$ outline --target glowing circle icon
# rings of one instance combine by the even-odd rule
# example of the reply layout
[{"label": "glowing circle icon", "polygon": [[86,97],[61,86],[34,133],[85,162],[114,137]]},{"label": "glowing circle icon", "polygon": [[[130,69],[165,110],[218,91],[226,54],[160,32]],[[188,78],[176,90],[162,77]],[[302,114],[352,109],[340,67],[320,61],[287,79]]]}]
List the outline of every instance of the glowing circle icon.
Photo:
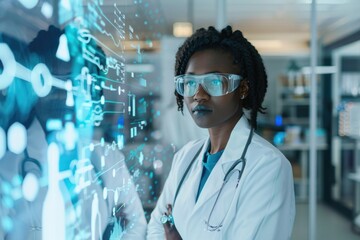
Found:
[{"label": "glowing circle icon", "polygon": [[38,193],[39,189],[39,182],[37,177],[32,173],[28,173],[25,177],[22,185],[22,189],[23,195],[26,200],[31,202],[34,201]]},{"label": "glowing circle icon", "polygon": [[16,62],[13,54],[11,50],[8,46],[7,44],[1,43],[0,44],[0,62],[1,62],[3,66],[3,70],[0,74],[0,89],[4,89],[9,86],[12,82],[15,76],[16,72]]},{"label": "glowing circle icon", "polygon": [[44,97],[48,95],[50,93],[52,85],[52,76],[45,64],[41,63],[38,63],[34,68],[31,73],[31,82],[34,90],[36,94],[40,97]]},{"label": "glowing circle icon", "polygon": [[17,122],[13,123],[8,130],[8,134],[7,138],[8,142],[8,147],[10,151],[16,154],[19,154],[23,152],[27,145],[27,135],[26,128],[21,124]]}]

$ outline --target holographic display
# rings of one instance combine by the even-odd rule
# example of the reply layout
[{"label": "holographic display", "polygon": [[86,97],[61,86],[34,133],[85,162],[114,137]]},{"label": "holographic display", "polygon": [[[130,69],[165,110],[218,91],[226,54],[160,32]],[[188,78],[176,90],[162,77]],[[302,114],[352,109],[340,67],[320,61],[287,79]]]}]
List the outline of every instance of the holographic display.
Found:
[{"label": "holographic display", "polygon": [[[76,0],[43,1],[35,0],[1,1],[0,19],[3,23],[0,27],[0,154],[0,239],[145,239],[146,220],[159,195],[161,185],[159,176],[165,162],[171,160],[174,148],[157,143],[157,132],[153,125],[155,118],[160,116],[155,103],[159,97],[155,86],[161,84],[160,78],[150,74],[155,69],[152,63],[146,60],[146,51],[152,51],[153,40],[162,36],[157,30],[163,21],[156,1],[135,0],[130,1]],[[21,29],[27,29],[22,34]]]}]

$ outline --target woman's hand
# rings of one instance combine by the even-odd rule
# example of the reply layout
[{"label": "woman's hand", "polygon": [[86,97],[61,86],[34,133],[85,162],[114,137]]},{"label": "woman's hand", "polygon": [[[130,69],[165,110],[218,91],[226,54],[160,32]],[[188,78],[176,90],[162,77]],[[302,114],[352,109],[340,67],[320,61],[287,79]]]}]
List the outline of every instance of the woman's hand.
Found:
[{"label": "woman's hand", "polygon": [[[167,221],[167,222],[163,224],[165,232],[165,236],[166,240],[182,240],[182,239],[175,226],[171,221]],[[167,206],[167,211],[168,212],[164,213],[167,217],[172,216],[172,206],[173,205],[169,204]]]}]

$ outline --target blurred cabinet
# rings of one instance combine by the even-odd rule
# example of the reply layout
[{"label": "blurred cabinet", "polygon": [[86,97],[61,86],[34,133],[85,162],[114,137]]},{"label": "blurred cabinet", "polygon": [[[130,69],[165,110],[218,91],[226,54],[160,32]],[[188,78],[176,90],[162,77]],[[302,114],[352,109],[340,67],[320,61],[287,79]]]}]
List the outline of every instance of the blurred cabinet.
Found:
[{"label": "blurred cabinet", "polygon": [[331,141],[331,162],[334,168],[334,182],[331,186],[331,200],[350,212],[352,216],[354,228],[360,233],[360,151],[360,58],[360,41],[359,41],[332,51],[332,60],[337,67],[338,71],[332,80],[332,99],[333,101],[331,125],[332,130]]},{"label": "blurred cabinet", "polygon": [[[308,201],[309,183],[309,148],[310,148],[308,143],[301,143],[294,145],[286,144],[278,147],[280,151],[282,151],[285,156],[289,159],[292,165],[293,172],[294,178],[294,186],[296,199],[299,203],[299,201]],[[318,194],[317,198],[321,198],[322,194],[322,167],[321,169],[322,163],[322,151],[327,148],[326,144],[322,144],[317,146],[318,151],[317,166],[317,173],[318,179],[317,184]]]},{"label": "blurred cabinet", "polygon": [[[310,89],[310,81],[308,77],[302,73],[301,69],[297,67],[291,67],[287,74],[280,77],[279,80],[277,95],[277,108],[279,109],[278,122],[279,129],[275,134],[273,142],[284,154],[288,158],[292,165],[294,177],[295,193],[297,201],[305,201],[308,199],[309,183],[309,133]],[[317,150],[318,155],[317,159],[318,163],[317,183],[318,195],[319,199],[322,195],[322,188],[323,184],[322,177],[322,168],[323,150],[327,150],[326,138],[326,134],[321,125],[322,108],[318,106],[318,123],[316,136],[317,136]],[[320,103],[322,96],[321,86],[320,85],[321,81],[319,77],[318,82],[318,96],[317,94],[318,103]]]}]

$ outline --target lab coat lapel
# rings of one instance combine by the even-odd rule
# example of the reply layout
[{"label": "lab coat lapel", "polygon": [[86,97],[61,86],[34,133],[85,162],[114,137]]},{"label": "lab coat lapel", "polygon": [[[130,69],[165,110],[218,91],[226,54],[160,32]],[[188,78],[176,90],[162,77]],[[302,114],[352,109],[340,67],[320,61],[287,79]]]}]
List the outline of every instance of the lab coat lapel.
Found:
[{"label": "lab coat lapel", "polygon": [[[216,165],[212,171],[204,186],[195,205],[194,212],[194,213],[205,204],[208,203],[208,200],[219,191],[223,183],[224,174],[221,165],[217,164]],[[219,161],[221,160],[220,158]]]},{"label": "lab coat lapel", "polygon": [[226,173],[231,164],[240,158],[242,154],[246,144],[248,138],[250,133],[250,127],[247,119],[243,116],[238,122],[235,126],[230,136],[229,140],[222,156],[220,160],[221,160],[221,166],[222,164],[224,174]]},{"label": "lab coat lapel", "polygon": [[196,197],[198,192],[198,188],[199,186],[203,168],[203,164],[202,164],[205,153],[207,151],[210,140],[208,138],[203,145],[199,155],[197,157],[194,164],[195,167],[192,168],[192,172],[191,170],[188,175],[189,175],[188,181],[189,185],[187,187],[188,189],[192,189],[190,197],[192,203],[195,204]]},{"label": "lab coat lapel", "polygon": [[[181,187],[178,195],[174,204],[174,208],[173,212],[175,219],[175,224],[181,228],[181,226],[187,226],[186,222],[187,223],[192,215],[192,213],[187,210],[177,208],[177,206],[187,206],[187,209],[194,209],[195,205],[195,201],[198,190],[199,185],[202,172],[202,160],[205,153],[207,149],[209,142],[208,138],[202,146],[202,149],[191,168],[186,177],[186,179]],[[183,168],[181,172],[183,173],[189,165],[192,159],[191,159]],[[186,232],[186,229],[178,229],[181,231]],[[193,153],[195,154],[199,149],[197,148]],[[181,174],[179,181],[182,176]],[[194,155],[190,157],[193,158]]]},{"label": "lab coat lapel", "polygon": [[248,137],[250,132],[250,128],[246,118],[242,117],[233,129],[226,147],[221,157],[209,176],[194,208],[194,213],[205,204],[209,202],[209,199],[219,192],[223,182],[226,173],[230,167],[236,160],[240,159],[241,155],[243,151]]}]

